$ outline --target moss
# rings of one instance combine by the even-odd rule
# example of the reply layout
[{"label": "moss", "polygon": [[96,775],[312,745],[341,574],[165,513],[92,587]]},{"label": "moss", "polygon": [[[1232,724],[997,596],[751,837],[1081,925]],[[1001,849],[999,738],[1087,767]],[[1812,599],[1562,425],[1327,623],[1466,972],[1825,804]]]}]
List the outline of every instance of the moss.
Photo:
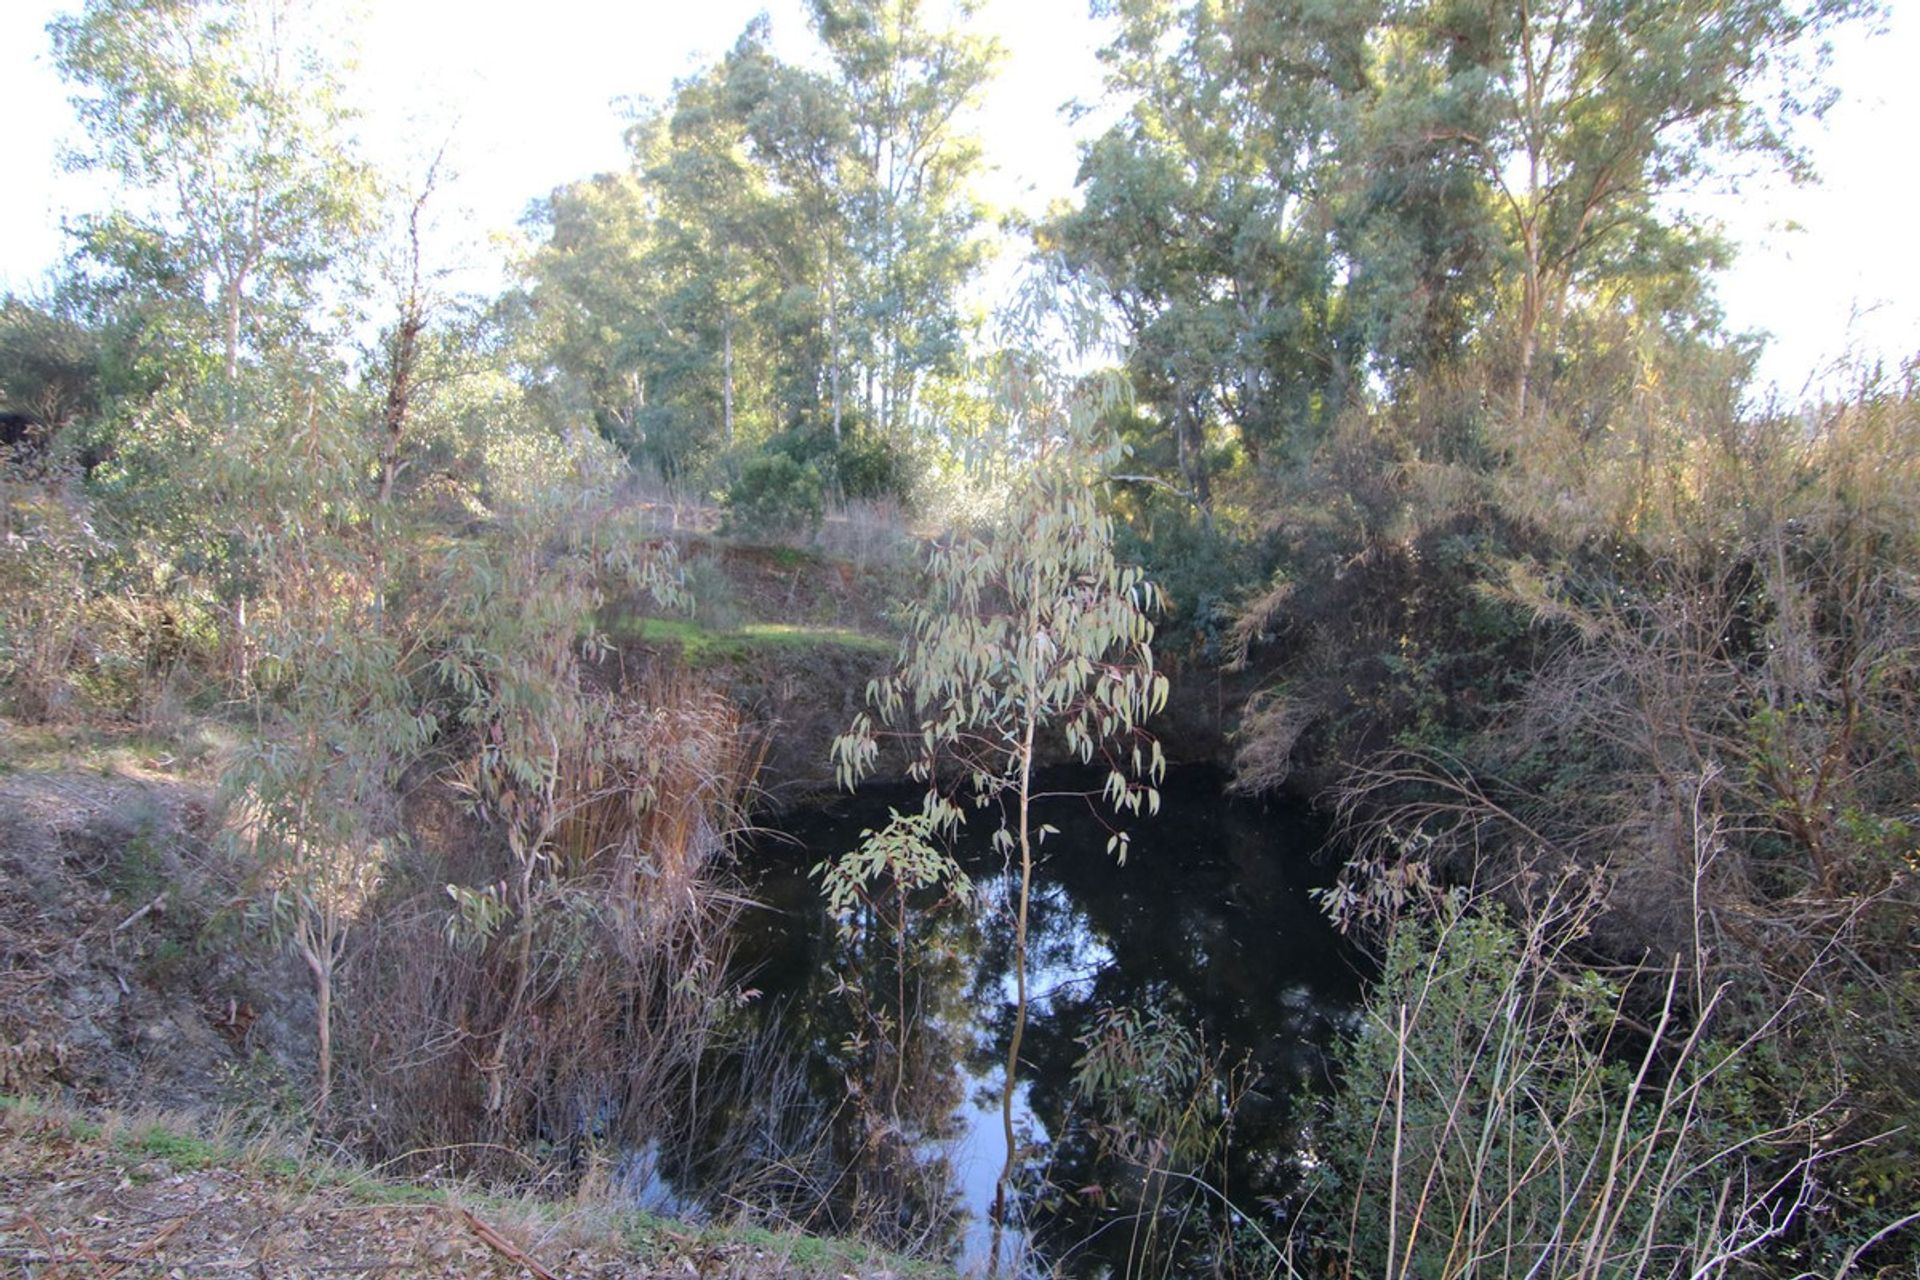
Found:
[{"label": "moss", "polygon": [[827,647],[890,655],[896,646],[892,640],[843,627],[757,622],[726,630],[713,630],[691,620],[671,618],[640,618],[628,616],[611,620],[606,629],[610,636],[637,644],[678,646],[687,662],[699,668],[741,661],[760,651],[775,650],[786,652],[819,647]]},{"label": "moss", "polygon": [[892,640],[842,627],[765,623],[743,625],[739,632],[742,638],[761,645],[785,647],[807,647],[817,645],[827,645],[864,652],[892,654],[897,646]]}]

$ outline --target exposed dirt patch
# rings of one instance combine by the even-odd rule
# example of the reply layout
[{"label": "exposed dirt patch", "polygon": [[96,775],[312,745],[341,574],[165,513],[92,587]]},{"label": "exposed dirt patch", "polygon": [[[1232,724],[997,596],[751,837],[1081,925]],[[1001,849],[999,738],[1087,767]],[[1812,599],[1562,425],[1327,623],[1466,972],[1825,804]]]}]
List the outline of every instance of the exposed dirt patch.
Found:
[{"label": "exposed dirt patch", "polygon": [[0,1092],[43,1094],[54,1090],[76,1103],[137,1098],[150,1105],[182,1109],[229,1101],[251,1074],[264,1080],[301,1058],[300,981],[246,929],[238,886],[208,842],[211,793],[205,786],[156,773],[31,772],[0,777]]},{"label": "exposed dirt patch", "polygon": [[128,1129],[112,1137],[87,1135],[65,1120],[12,1109],[0,1114],[0,1272],[49,1280],[98,1280],[105,1277],[430,1277],[532,1280],[651,1280],[658,1277],[862,1276],[877,1280],[897,1274],[804,1240],[714,1238],[634,1220],[621,1223],[590,1211],[568,1212],[445,1197],[426,1203],[388,1200],[406,1189],[371,1181],[346,1183],[267,1160],[223,1161],[204,1145],[165,1130]]}]

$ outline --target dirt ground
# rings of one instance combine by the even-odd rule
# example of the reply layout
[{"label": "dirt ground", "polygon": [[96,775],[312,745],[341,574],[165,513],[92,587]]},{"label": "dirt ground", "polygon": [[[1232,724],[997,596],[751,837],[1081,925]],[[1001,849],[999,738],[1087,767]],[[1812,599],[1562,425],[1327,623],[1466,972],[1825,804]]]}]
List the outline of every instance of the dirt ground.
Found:
[{"label": "dirt ground", "polygon": [[220,1158],[205,1145],[161,1129],[91,1132],[71,1119],[13,1107],[0,1112],[0,1274],[34,1280],[235,1277],[287,1278],[436,1277],[496,1280],[653,1280],[666,1277],[855,1277],[883,1280],[896,1274],[796,1237],[755,1239],[687,1233],[659,1224],[624,1229],[605,1211],[463,1200],[456,1194],[419,1203],[418,1189],[364,1181],[350,1182],[273,1158]]}]

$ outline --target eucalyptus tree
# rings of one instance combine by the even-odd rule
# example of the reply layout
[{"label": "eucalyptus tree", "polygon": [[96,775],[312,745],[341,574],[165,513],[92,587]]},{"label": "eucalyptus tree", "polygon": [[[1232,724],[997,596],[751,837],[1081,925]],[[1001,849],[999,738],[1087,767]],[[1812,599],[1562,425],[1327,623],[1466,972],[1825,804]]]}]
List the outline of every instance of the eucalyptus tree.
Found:
[{"label": "eucalyptus tree", "polygon": [[[907,633],[893,669],[868,688],[874,713],[862,713],[832,747],[839,780],[849,787],[873,767],[886,726],[896,726],[914,753],[911,774],[927,786],[921,824],[897,820],[827,877],[836,901],[849,900],[848,881],[887,873],[923,884],[960,877],[926,849],[934,837],[964,821],[964,810],[947,789],[957,784],[978,807],[1001,804],[994,844],[1018,863],[1012,946],[1017,1000],[1001,1095],[1006,1155],[995,1200],[995,1255],[1019,1152],[1012,1113],[1026,1019],[1029,904],[1035,856],[1050,830],[1033,822],[1036,769],[1051,744],[1087,765],[1100,758],[1107,768],[1101,795],[1119,812],[1157,811],[1164,758],[1143,724],[1164,705],[1168,681],[1154,668],[1152,615],[1162,606],[1158,588],[1114,553],[1113,518],[1103,503],[1108,478],[1125,453],[1106,424],[1125,396],[1117,373],[1081,376],[1066,371],[1085,350],[1066,356],[1043,341],[1047,318],[1029,295],[1017,316],[1013,339],[983,363],[996,411],[1020,465],[998,522],[988,531],[954,533],[930,550],[923,595],[906,609]],[[1108,849],[1124,862],[1128,833],[1116,830]]]},{"label": "eucalyptus tree", "polygon": [[633,455],[645,444],[641,416],[648,403],[647,381],[654,363],[653,346],[659,341],[657,299],[649,256],[654,238],[654,202],[635,174],[609,173],[567,184],[534,204],[528,218],[545,235],[520,266],[532,319],[534,377],[553,395],[584,404],[604,436]]},{"label": "eucalyptus tree", "polygon": [[669,103],[640,112],[627,131],[630,168],[563,186],[534,209],[545,238],[523,263],[528,293],[553,374],[585,390],[603,433],[669,472],[758,440],[812,413],[826,384],[839,385],[838,365],[829,373],[834,263],[845,229],[836,219],[838,145],[833,101],[813,75],[780,63],[767,51],[765,23],[756,21],[722,62],[680,83]]},{"label": "eucalyptus tree", "polygon": [[977,0],[962,0],[953,7],[953,26],[936,29],[922,0],[810,0],[813,26],[828,51],[848,114],[851,155],[841,193],[857,263],[848,340],[860,363],[864,398],[872,420],[893,439],[904,439],[913,428],[918,393],[927,374],[957,371],[963,352],[959,291],[983,263],[983,211],[968,187],[981,162],[979,145],[965,129],[965,114],[986,89],[1002,51],[996,42],[964,30],[978,12]]},{"label": "eucalyptus tree", "polygon": [[540,324],[553,335],[550,364],[561,379],[586,387],[603,430],[670,466],[719,440],[727,449],[749,446],[783,429],[828,426],[836,448],[864,421],[902,443],[912,430],[927,378],[958,373],[964,350],[959,292],[983,260],[982,211],[968,189],[980,152],[962,126],[998,55],[992,42],[931,25],[918,0],[819,0],[811,14],[832,65],[818,72],[777,58],[766,18],[755,19],[723,59],[677,84],[669,101],[642,113],[629,131],[630,168],[561,189],[535,211],[546,236],[527,261],[528,296]]},{"label": "eucalyptus tree", "polygon": [[80,10],[50,23],[56,67],[78,89],[74,100],[87,136],[71,155],[73,164],[114,174],[124,189],[114,211],[85,217],[77,225],[80,270],[114,289],[157,298],[205,319],[205,342],[230,386],[248,355],[306,330],[324,277],[367,226],[373,180],[347,144],[348,112],[336,73],[299,31],[303,13],[289,0],[89,0]]},{"label": "eucalyptus tree", "polygon": [[1513,417],[1523,419],[1571,307],[1662,274],[1696,275],[1719,259],[1710,236],[1673,210],[1669,200],[1719,169],[1737,182],[1741,162],[1773,161],[1797,178],[1809,174],[1807,159],[1792,138],[1795,121],[1823,110],[1832,96],[1808,73],[1824,52],[1816,39],[1835,23],[1865,10],[1862,0],[1435,0],[1386,10],[1373,40],[1380,91],[1376,111],[1393,110],[1400,118],[1373,140],[1410,143],[1471,172],[1482,187],[1503,249],[1505,339],[1511,346],[1509,383]]},{"label": "eucalyptus tree", "polygon": [[697,84],[682,87],[666,127],[655,134],[664,142],[657,154],[641,161],[657,202],[655,244],[649,257],[661,322],[662,352],[672,361],[663,367],[678,395],[657,405],[653,416],[661,417],[678,408],[676,430],[663,424],[655,433],[676,440],[669,454],[683,456],[696,447],[694,437],[720,427],[719,447],[730,450],[737,439],[737,372],[746,311],[758,289],[747,255],[741,249],[741,224],[750,218],[756,178],[739,149],[736,129],[695,94]]},{"label": "eucalyptus tree", "polygon": [[1128,329],[1130,370],[1141,395],[1171,433],[1185,492],[1202,509],[1210,502],[1208,426],[1228,424],[1250,455],[1309,441],[1350,395],[1356,359],[1344,341],[1331,216],[1325,185],[1342,98],[1365,77],[1364,11],[1291,2],[1244,8],[1205,0],[1185,7],[1163,0],[1129,0],[1111,7],[1120,21],[1116,38],[1103,52],[1111,94],[1130,102],[1128,113],[1085,150],[1080,173],[1082,204],[1047,228],[1071,261],[1104,282]]},{"label": "eucalyptus tree", "polygon": [[852,243],[849,174],[852,124],[845,95],[829,76],[779,60],[768,46],[770,29],[763,18],[750,25],[724,64],[727,107],[743,127],[753,159],[779,198],[768,202],[757,225],[759,244],[779,287],[775,331],[782,349],[776,366],[780,398],[794,416],[805,418],[807,406],[825,393],[832,439],[838,445],[846,431],[849,358],[847,335],[850,284],[857,266]]},{"label": "eucalyptus tree", "polygon": [[1566,356],[1560,341],[1575,313],[1620,313],[1674,332],[1710,330],[1716,321],[1705,279],[1725,248],[1673,200],[1709,175],[1769,161],[1805,173],[1792,125],[1828,101],[1806,74],[1830,25],[1862,10],[1861,0],[1427,0],[1333,7],[1297,0],[1251,5],[1214,0],[1113,0],[1119,33],[1106,52],[1110,91],[1128,103],[1128,115],[1089,147],[1082,162],[1082,205],[1049,228],[1074,261],[1104,278],[1129,326],[1134,378],[1175,439],[1186,487],[1204,502],[1208,425],[1230,425],[1247,451],[1312,435],[1372,381],[1478,359],[1492,371],[1506,413],[1524,421]]}]

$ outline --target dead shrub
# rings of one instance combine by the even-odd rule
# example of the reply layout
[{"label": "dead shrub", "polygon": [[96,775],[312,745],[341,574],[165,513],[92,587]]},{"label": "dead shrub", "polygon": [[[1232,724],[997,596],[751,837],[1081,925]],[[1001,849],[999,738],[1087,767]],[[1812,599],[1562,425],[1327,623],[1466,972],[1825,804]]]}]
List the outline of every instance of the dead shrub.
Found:
[{"label": "dead shrub", "polygon": [[512,929],[474,930],[462,923],[463,901],[449,902],[448,885],[481,886],[464,901],[483,899],[517,873],[518,861],[499,832],[444,791],[415,803],[412,819],[418,845],[392,882],[388,900],[363,929],[348,966],[355,1017],[345,1039],[340,1117],[373,1154],[409,1169],[449,1168],[515,1179],[578,1176],[592,1151],[631,1152],[653,1143],[673,1150],[695,1132],[702,1112],[701,1065],[731,1023],[726,937],[738,900],[728,889],[724,863],[757,758],[729,702],[681,676],[653,674],[648,687],[605,696],[594,728],[559,761],[552,835],[534,855],[542,868],[530,896],[525,973]]}]

